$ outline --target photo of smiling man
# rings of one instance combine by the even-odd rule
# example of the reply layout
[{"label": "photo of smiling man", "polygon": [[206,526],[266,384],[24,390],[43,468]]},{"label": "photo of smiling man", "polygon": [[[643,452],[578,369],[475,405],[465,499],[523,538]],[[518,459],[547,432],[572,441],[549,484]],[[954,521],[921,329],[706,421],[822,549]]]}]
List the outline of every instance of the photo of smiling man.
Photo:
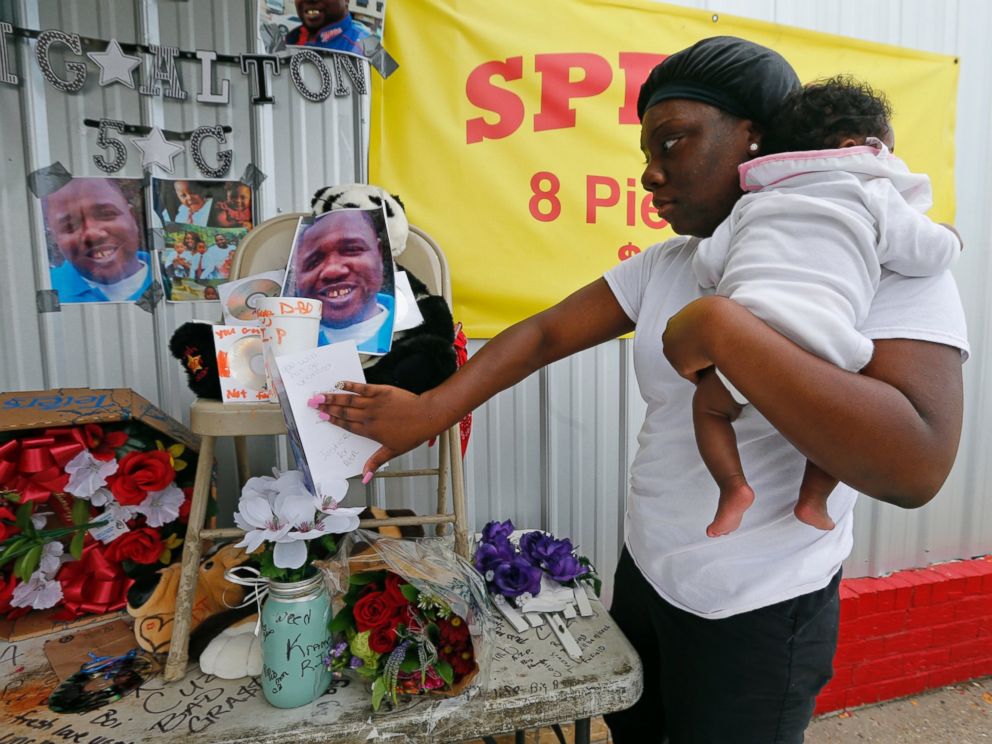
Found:
[{"label": "photo of smiling man", "polygon": [[301,219],[295,238],[283,291],[283,296],[304,297],[320,300],[323,308],[319,345],[325,345],[350,339],[355,341],[361,354],[383,355],[390,350],[394,321],[395,289],[392,259],[382,210],[343,209]]},{"label": "photo of smiling man", "polygon": [[140,298],[151,284],[152,275],[149,253],[143,246],[144,222],[142,203],[142,182],[138,179],[74,178],[63,187],[47,195],[42,201],[44,219],[49,246],[50,275],[53,289],[57,290],[60,303],[117,302],[132,302]]}]

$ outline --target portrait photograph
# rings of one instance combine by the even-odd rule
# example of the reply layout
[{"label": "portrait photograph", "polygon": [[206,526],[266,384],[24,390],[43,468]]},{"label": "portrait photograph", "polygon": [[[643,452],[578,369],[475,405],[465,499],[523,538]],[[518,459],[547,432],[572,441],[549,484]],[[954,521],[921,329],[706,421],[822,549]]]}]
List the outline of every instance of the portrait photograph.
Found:
[{"label": "portrait photograph", "polygon": [[234,180],[190,179],[170,179],[152,178],[152,225],[158,229],[172,225],[192,225],[203,227],[250,229],[254,226],[252,208],[252,190],[246,183]]},{"label": "portrait photograph", "polygon": [[390,350],[395,316],[395,277],[383,210],[341,209],[310,217],[301,218],[294,240],[282,294],[288,297],[304,297],[322,301],[322,314],[319,346],[354,339],[360,353],[382,355]]},{"label": "portrait photograph", "polygon": [[162,281],[168,301],[195,301],[220,299],[216,288],[229,280],[234,252],[248,231],[242,228],[225,229],[173,223],[162,231],[163,243],[159,248]]},{"label": "portrait photograph", "polygon": [[283,50],[287,47],[310,47],[365,57],[362,40],[374,35],[381,40],[386,4],[385,0],[259,0],[259,35],[266,52],[271,53]]},{"label": "portrait photograph", "polygon": [[58,292],[60,303],[133,302],[139,299],[152,283],[153,275],[150,252],[145,243],[146,235],[142,179],[80,177],[71,179],[65,185],[41,198],[52,289]]}]

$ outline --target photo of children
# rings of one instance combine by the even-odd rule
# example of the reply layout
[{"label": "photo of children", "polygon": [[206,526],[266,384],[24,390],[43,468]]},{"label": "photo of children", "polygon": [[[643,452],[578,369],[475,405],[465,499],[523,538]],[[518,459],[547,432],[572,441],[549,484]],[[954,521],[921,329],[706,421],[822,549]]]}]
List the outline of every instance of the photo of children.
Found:
[{"label": "photo of children", "polygon": [[212,300],[218,299],[216,287],[229,279],[234,252],[248,230],[241,228],[228,229],[190,225],[173,225],[165,230],[165,248],[160,251],[162,277],[167,299],[171,301]]},{"label": "photo of children", "polygon": [[360,56],[365,56],[361,41],[373,35],[381,39],[385,12],[386,0],[259,0],[259,33],[265,50],[269,53],[280,51],[286,47],[301,46],[313,47]]},{"label": "photo of children", "polygon": [[41,200],[52,288],[57,291],[60,303],[133,302],[140,298],[152,282],[151,256],[144,244],[145,229],[143,188],[141,179],[76,177]]},{"label": "photo of children", "polygon": [[294,240],[282,294],[288,297],[304,297],[321,301],[323,307],[319,346],[353,339],[360,353],[380,355],[390,351],[395,315],[395,277],[383,210],[339,209],[314,217],[302,217]]},{"label": "photo of children", "polygon": [[250,187],[239,181],[176,179],[156,179],[152,179],[152,223],[162,229],[157,243],[163,283],[167,301],[217,300],[218,295],[216,287],[229,279],[234,250],[253,225],[252,212],[252,193]]}]

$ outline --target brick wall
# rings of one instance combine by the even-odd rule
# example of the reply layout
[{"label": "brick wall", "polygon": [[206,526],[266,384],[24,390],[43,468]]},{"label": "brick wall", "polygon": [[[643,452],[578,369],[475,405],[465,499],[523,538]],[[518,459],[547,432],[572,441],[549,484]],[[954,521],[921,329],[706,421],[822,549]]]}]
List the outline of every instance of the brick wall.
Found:
[{"label": "brick wall", "polygon": [[957,682],[992,674],[992,555],[978,559],[934,565],[928,568],[904,571],[882,578],[845,579],[840,587],[841,609],[839,642],[834,662],[834,677],[818,698],[816,712],[821,713],[905,696]]}]

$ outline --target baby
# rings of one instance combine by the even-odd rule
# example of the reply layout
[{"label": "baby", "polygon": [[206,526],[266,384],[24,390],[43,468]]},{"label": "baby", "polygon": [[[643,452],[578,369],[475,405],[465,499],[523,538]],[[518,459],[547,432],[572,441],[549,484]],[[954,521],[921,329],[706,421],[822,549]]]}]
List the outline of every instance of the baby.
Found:
[{"label": "baby", "polygon": [[[869,362],[874,344],[857,330],[864,322],[883,268],[906,276],[929,276],[945,271],[960,253],[961,243],[953,228],[936,224],[923,214],[933,205],[928,177],[913,173],[889,151],[893,144],[889,104],[868,86],[845,76],[806,85],[788,97],[762,145],[769,154],[740,165],[741,186],[747,192],[710,238],[700,241],[692,265],[700,284],[747,307],[755,315],[805,349],[849,371],[857,372]],[[736,530],[755,496],[744,475],[732,423],[747,402],[716,368],[701,377],[693,399],[693,419],[698,449],[720,490],[717,514],[705,531],[713,538]],[[808,461],[794,511],[798,519],[822,530],[833,529],[826,500],[838,481]]]},{"label": "baby", "polygon": [[216,224],[221,227],[252,229],[251,190],[246,184],[239,182],[228,182],[225,186],[225,199],[217,203],[215,207],[216,212],[215,216]]}]

